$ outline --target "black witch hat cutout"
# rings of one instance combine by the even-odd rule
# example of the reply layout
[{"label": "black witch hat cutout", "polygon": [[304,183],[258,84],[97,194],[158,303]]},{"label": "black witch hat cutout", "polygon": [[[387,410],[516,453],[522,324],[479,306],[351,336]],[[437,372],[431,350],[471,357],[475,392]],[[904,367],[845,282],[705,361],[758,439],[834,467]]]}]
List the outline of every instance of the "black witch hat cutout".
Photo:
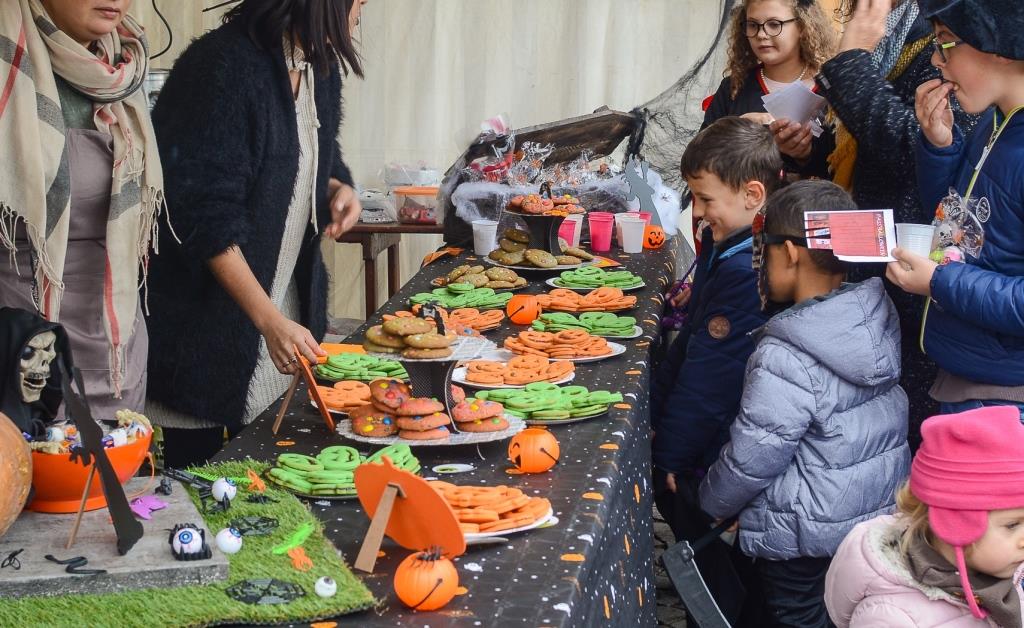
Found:
[{"label": "black witch hat cutout", "polygon": [[[81,440],[81,446],[73,449],[70,456],[73,462],[78,458],[84,466],[95,464],[95,471],[99,472],[102,488],[117,538],[118,553],[125,556],[143,535],[143,526],[133,515],[126,496],[102,444],[103,430],[93,418],[85,397],[80,369],[73,367],[73,375],[68,373],[63,362],[58,362],[62,381],[66,415],[77,427]],[[73,381],[81,393],[76,393],[72,386]]]}]

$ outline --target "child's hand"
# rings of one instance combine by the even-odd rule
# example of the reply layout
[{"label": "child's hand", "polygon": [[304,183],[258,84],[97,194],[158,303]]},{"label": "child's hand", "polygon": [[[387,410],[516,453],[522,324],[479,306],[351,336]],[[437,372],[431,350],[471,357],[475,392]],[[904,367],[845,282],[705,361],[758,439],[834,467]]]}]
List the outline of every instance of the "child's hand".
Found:
[{"label": "child's hand", "polygon": [[892,255],[899,261],[889,263],[886,272],[886,277],[893,283],[908,293],[924,296],[930,296],[930,282],[938,264],[930,259],[907,251],[901,248],[897,248],[892,251]]},{"label": "child's hand", "polygon": [[677,493],[677,487],[674,473],[666,473],[666,487],[673,493]]},{"label": "child's hand", "polygon": [[749,112],[739,116],[742,118],[749,119],[759,124],[768,125],[772,123],[774,119],[770,114],[762,112]]},{"label": "child's hand", "polygon": [[670,305],[676,308],[684,308],[688,303],[691,296],[691,286],[687,285],[685,280],[679,280],[672,288],[666,296]]},{"label": "child's hand", "polygon": [[873,51],[885,35],[886,29],[886,21],[892,7],[892,0],[859,0],[857,7],[851,19],[846,23],[840,43],[839,52],[858,49]]},{"label": "child's hand", "polygon": [[950,95],[955,89],[955,84],[947,82],[943,83],[940,79],[932,79],[922,84],[917,88],[915,96],[915,113],[921,125],[922,131],[926,139],[935,147],[947,147],[952,144],[953,136],[953,115],[949,100]]},{"label": "child's hand", "polygon": [[[735,523],[723,532],[728,533],[733,533],[737,532],[738,528],[738,519]],[[714,526],[716,527],[724,521],[723,519],[718,519],[714,521]]]},{"label": "child's hand", "polygon": [[812,135],[810,125],[802,125],[784,118],[771,123],[770,128],[780,152],[800,161],[807,161],[811,155],[812,143]]}]

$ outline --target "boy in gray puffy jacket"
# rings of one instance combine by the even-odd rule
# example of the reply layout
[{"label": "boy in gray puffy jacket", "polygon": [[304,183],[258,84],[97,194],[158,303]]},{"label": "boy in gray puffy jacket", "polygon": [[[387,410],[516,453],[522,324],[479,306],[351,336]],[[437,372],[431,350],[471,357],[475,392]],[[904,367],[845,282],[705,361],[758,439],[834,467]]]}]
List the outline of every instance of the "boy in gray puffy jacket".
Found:
[{"label": "boy in gray puffy jacket", "polygon": [[761,231],[761,292],[773,303],[795,303],[772,318],[755,334],[756,348],[747,364],[740,412],[731,427],[729,442],[699,488],[702,508],[717,520],[739,515],[739,536],[742,552],[754,558],[764,591],[769,625],[811,627],[830,625],[823,600],[824,579],[833,553],[854,524],[891,511],[896,490],[909,472],[910,453],[907,443],[907,398],[900,386],[900,328],[895,308],[877,277],[855,284],[843,284],[845,266],[828,251],[806,249],[804,210],[835,211],[857,209],[847,193],[828,181],[805,181],[791,185],[768,199]]}]

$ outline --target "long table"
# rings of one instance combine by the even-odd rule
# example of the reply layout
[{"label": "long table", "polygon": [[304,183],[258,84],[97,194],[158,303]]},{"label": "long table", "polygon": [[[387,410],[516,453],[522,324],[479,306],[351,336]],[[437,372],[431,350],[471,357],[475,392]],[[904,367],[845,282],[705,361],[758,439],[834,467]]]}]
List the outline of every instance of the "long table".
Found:
[{"label": "long table", "polygon": [[[472,463],[473,471],[442,478],[457,484],[510,485],[551,500],[558,524],[508,537],[508,543],[471,547],[456,562],[464,592],[439,612],[411,612],[398,601],[391,586],[396,565],[410,553],[386,539],[374,573],[363,576],[366,583],[382,602],[377,611],[343,618],[357,626],[528,626],[655,625],[655,616],[648,390],[650,358],[659,346],[663,294],[675,272],[675,254],[668,248],[628,256],[616,250],[607,255],[643,278],[647,286],[639,292],[637,309],[628,312],[644,330],[641,339],[616,341],[627,345],[625,354],[600,362],[578,365],[574,384],[624,393],[627,403],[611,408],[608,415],[575,424],[551,427],[560,444],[561,460],[551,472],[537,475],[510,475],[506,441],[475,446],[442,446],[414,447],[426,477],[433,476],[432,466],[451,463]],[[270,432],[280,401],[240,433],[215,460],[250,458],[268,461],[285,452],[312,454],[331,444],[351,444],[364,453],[378,449],[328,433],[320,417],[310,405],[304,388],[299,388],[277,436]],[[321,501],[308,504],[324,523],[328,537],[352,563],[370,523],[357,501]],[[430,290],[429,281],[474,258],[466,253],[456,258],[444,258],[422,269],[350,339],[357,343],[368,325],[378,324],[383,313],[407,309],[409,295]],[[487,336],[497,343],[522,329],[507,323]],[[548,290],[542,278],[531,277],[530,294]]]}]

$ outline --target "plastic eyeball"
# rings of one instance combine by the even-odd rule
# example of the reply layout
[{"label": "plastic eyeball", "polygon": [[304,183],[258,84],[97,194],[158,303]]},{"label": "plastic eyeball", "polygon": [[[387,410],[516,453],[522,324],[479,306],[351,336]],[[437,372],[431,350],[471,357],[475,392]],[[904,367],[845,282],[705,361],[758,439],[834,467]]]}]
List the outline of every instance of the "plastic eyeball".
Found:
[{"label": "plastic eyeball", "polygon": [[113,442],[113,447],[119,447],[128,443],[128,434],[126,430],[122,428],[118,428],[110,431],[109,435]]},{"label": "plastic eyeball", "polygon": [[130,438],[144,438],[148,433],[147,429],[143,424],[139,423],[131,423],[126,429],[127,433]]},{"label": "plastic eyeball", "polygon": [[187,527],[179,530],[175,534],[172,541],[172,549],[177,554],[197,554],[203,551],[203,535],[199,529]]},{"label": "plastic eyeball", "polygon": [[241,533],[235,528],[224,528],[218,532],[215,538],[217,547],[225,554],[234,554],[240,551],[242,547],[243,541]]},{"label": "plastic eyeball", "polygon": [[63,442],[66,438],[64,430],[60,427],[48,427],[46,432],[45,440],[51,442]]},{"label": "plastic eyeball", "polygon": [[230,501],[234,499],[237,493],[237,486],[232,480],[222,477],[215,481],[212,487],[212,496],[217,502],[221,502],[225,500]]},{"label": "plastic eyeball", "polygon": [[318,579],[315,583],[314,588],[316,595],[323,598],[333,597],[337,591],[337,583],[330,577],[325,576]]}]

